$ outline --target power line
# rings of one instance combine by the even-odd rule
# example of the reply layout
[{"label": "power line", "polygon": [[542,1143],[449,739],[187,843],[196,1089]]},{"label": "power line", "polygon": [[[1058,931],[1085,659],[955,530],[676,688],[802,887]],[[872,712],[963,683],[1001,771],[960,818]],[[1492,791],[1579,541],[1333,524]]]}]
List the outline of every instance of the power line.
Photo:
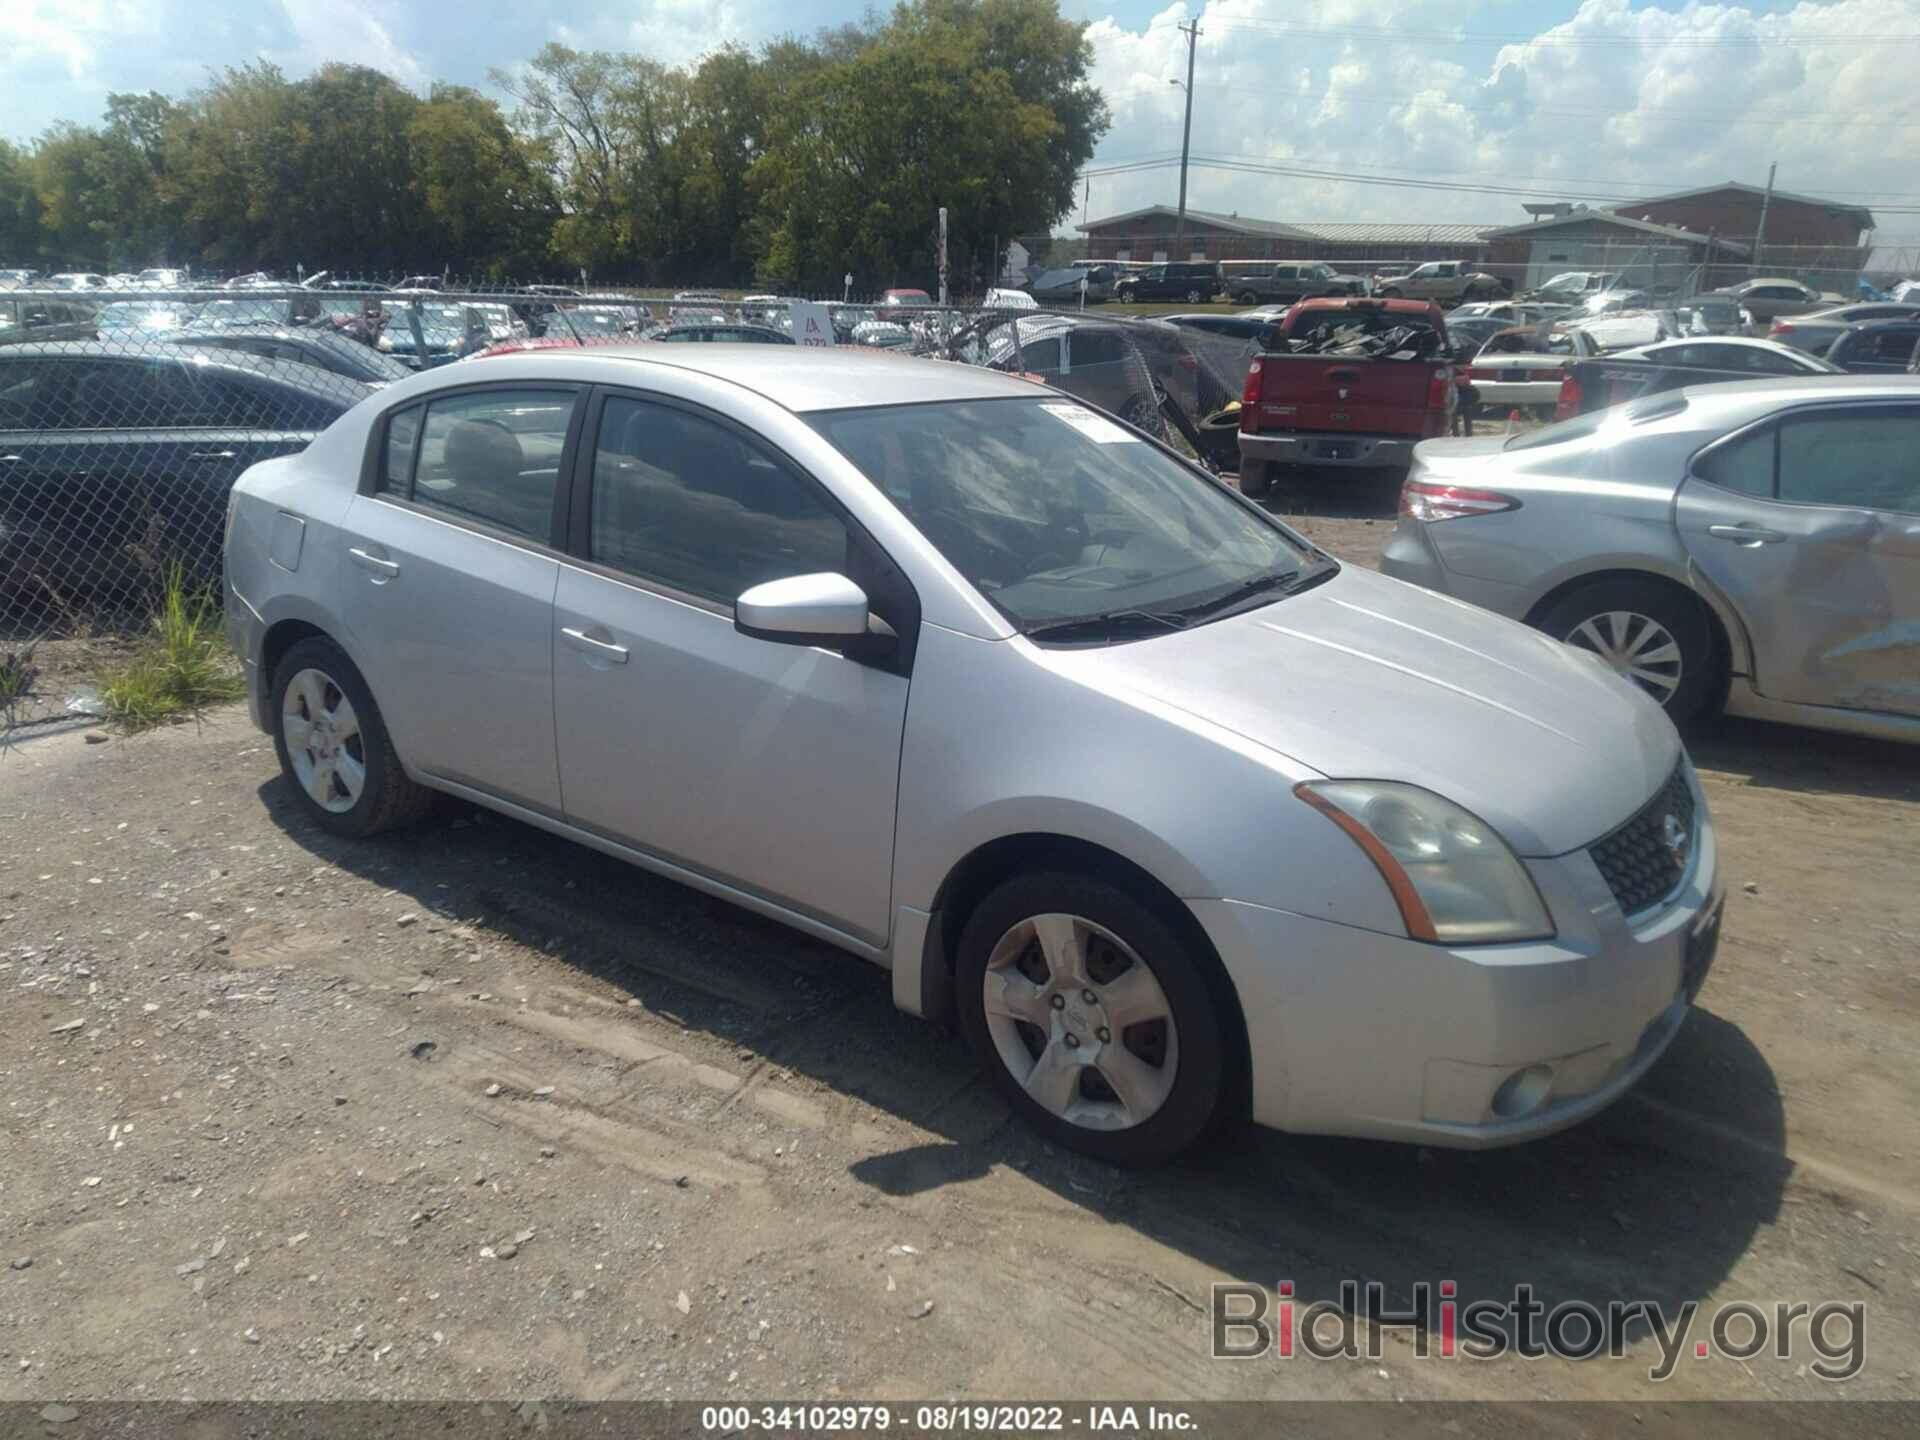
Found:
[{"label": "power line", "polygon": [[[1387,175],[1368,175],[1217,157],[1191,157],[1191,166],[1224,171],[1448,193],[1501,195],[1532,199],[1546,198],[1593,201],[1604,204],[1619,204],[1645,198],[1645,188],[1632,195],[1600,195],[1545,188],[1540,185],[1517,186],[1495,183],[1463,183]],[[1143,173],[1168,167],[1169,162],[1149,162],[1083,173],[1113,175]],[[1878,205],[1871,207],[1881,214],[1920,214],[1920,206]],[[1546,182],[1548,187],[1565,182]]]},{"label": "power line", "polygon": [[[1557,48],[1624,48],[1643,47],[1705,49],[1730,48],[1920,43],[1920,35],[1913,32],[1787,35],[1684,35],[1662,36],[1585,34],[1559,35],[1519,32],[1476,32],[1312,24],[1245,17],[1219,16],[1208,18],[1218,31],[1267,32],[1275,38],[1308,38],[1412,42],[1464,46],[1542,45]],[[1142,34],[1170,27],[1158,21],[1145,27]]]},{"label": "power line", "polygon": [[[1585,186],[1601,190],[1621,190],[1621,199],[1634,200],[1646,198],[1648,194],[1698,188],[1698,181],[1640,181],[1588,178],[1573,176],[1541,176],[1504,174],[1500,177],[1504,183],[1544,187]],[[1412,180],[1434,175],[1471,178],[1482,174],[1482,170],[1450,171],[1426,169],[1416,174],[1409,174],[1394,167],[1348,161],[1343,163],[1355,171],[1376,171],[1387,176]],[[1920,201],[1920,192],[1895,192],[1880,190],[1828,190],[1827,197],[1846,196]],[[1136,167],[1149,168],[1160,160],[1155,156],[1132,161],[1115,160],[1083,170],[1082,174],[1094,174]],[[1287,156],[1230,155],[1222,158],[1238,162],[1285,164],[1304,163]]]}]

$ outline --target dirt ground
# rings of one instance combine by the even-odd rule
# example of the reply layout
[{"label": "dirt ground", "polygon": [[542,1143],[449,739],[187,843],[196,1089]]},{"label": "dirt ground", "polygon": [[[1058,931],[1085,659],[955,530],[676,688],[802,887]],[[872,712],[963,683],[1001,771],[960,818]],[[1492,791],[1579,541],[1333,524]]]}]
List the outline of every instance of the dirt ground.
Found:
[{"label": "dirt ground", "polygon": [[[418,829],[359,846],[333,840],[301,821],[264,737],[235,708],[155,735],[93,743],[78,730],[38,732],[0,757],[0,1260],[0,1399],[327,1397],[1689,1398],[1913,1397],[1920,1324],[1920,1026],[1920,756],[1912,750],[1754,724],[1730,724],[1695,743],[1731,884],[1725,943],[1698,1010],[1640,1088],[1597,1120],[1549,1141],[1483,1155],[1253,1133],[1159,1173],[1126,1173],[1048,1149],[993,1100],[958,1041],[892,1011],[885,975],[771,923],[515,823],[456,807]],[[1865,1368],[1844,1385],[1816,1378],[1804,1343],[1791,1357],[1685,1359],[1657,1386],[1645,1336],[1621,1360],[1419,1360],[1396,1329],[1381,1360],[1212,1362],[1204,1313],[1211,1281],[1293,1282],[1301,1300],[1334,1296],[1345,1278],[1378,1280],[1403,1304],[1415,1282],[1457,1281],[1461,1303],[1530,1284],[1548,1306],[1562,1299],[1864,1301]],[[1368,564],[1391,529],[1388,516],[1321,497],[1296,522],[1339,555]]]}]

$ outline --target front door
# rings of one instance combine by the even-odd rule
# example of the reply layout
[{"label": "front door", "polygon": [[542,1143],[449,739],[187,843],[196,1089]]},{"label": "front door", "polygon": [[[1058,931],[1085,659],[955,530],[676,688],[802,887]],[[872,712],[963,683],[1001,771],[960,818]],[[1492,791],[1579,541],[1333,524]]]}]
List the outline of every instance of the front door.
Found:
[{"label": "front door", "polygon": [[552,612],[564,502],[560,486],[569,430],[581,392],[573,388],[518,385],[453,391],[387,416],[373,492],[357,495],[323,562],[334,567],[349,640],[401,754],[420,770],[556,816],[561,811],[552,708]]},{"label": "front door", "polygon": [[1805,409],[1729,442],[1703,455],[1679,494],[1676,517],[1684,545],[1696,564],[1731,600],[1749,632],[1756,692],[1779,701],[1920,716],[1920,404]]},{"label": "front door", "polygon": [[895,800],[908,685],[907,677],[828,650],[754,640],[734,630],[733,600],[765,580],[818,572],[861,573],[852,551],[868,544],[813,479],[719,418],[659,398],[612,394],[598,416],[585,510],[574,522],[579,563],[562,565],[554,616],[556,717],[566,815],[578,824],[804,913],[871,943],[888,935]]}]

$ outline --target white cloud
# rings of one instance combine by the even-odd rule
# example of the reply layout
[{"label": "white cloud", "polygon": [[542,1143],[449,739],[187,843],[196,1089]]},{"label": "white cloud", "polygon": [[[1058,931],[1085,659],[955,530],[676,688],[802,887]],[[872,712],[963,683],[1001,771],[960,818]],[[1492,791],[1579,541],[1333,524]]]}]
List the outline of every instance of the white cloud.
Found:
[{"label": "white cloud", "polygon": [[0,7],[0,73],[55,64],[76,84],[87,82],[95,72],[101,48],[152,33],[151,8],[124,0],[6,0]]},{"label": "white cloud", "polygon": [[396,41],[391,31],[373,12],[368,0],[280,0],[280,7],[296,41],[292,50],[268,56],[295,74],[304,74],[329,61],[366,66],[381,71],[410,88],[422,89],[430,78],[426,68],[413,53]]},{"label": "white cloud", "polygon": [[[1210,0],[1200,14],[1192,152],[1350,174],[1396,174],[1461,185],[1497,184],[1538,193],[1621,198],[1732,178],[1759,183],[1777,158],[1782,188],[1891,206],[1920,172],[1920,95],[1911,81],[1919,47],[1884,40],[1920,37],[1920,0],[1833,0],[1766,14],[1728,3],[1637,8],[1627,0],[1587,0],[1570,19],[1503,47],[1442,44],[1439,38],[1492,29],[1475,0],[1321,0]],[[1522,196],[1395,188],[1195,168],[1188,177],[1190,206],[1274,219],[1517,222]],[[1094,164],[1179,153],[1182,94],[1168,81],[1185,76],[1185,39],[1172,27],[1187,11],[1177,2],[1136,30],[1102,19],[1091,26],[1096,81],[1107,94],[1116,121]],[[1090,210],[1096,217],[1173,200],[1179,175],[1168,169],[1094,178]],[[1920,217],[1888,215],[1882,232],[1920,233]]]}]

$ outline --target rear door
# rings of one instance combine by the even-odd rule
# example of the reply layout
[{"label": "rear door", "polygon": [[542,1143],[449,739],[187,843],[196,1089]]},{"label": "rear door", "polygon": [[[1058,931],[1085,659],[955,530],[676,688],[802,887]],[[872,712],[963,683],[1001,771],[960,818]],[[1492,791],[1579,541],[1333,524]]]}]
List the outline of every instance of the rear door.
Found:
[{"label": "rear door", "polygon": [[1762,696],[1786,702],[1920,716],[1920,403],[1821,407],[1799,411],[1710,448],[1697,459],[1679,494],[1675,516],[1683,542],[1699,569],[1731,600],[1747,631],[1753,656],[1753,685]]},{"label": "rear door", "polygon": [[566,504],[560,480],[577,432],[581,387],[517,382],[445,390],[382,417],[372,465],[324,562],[335,569],[334,589],[358,659],[402,754],[426,772],[552,816],[562,809],[554,738],[552,609]]}]

